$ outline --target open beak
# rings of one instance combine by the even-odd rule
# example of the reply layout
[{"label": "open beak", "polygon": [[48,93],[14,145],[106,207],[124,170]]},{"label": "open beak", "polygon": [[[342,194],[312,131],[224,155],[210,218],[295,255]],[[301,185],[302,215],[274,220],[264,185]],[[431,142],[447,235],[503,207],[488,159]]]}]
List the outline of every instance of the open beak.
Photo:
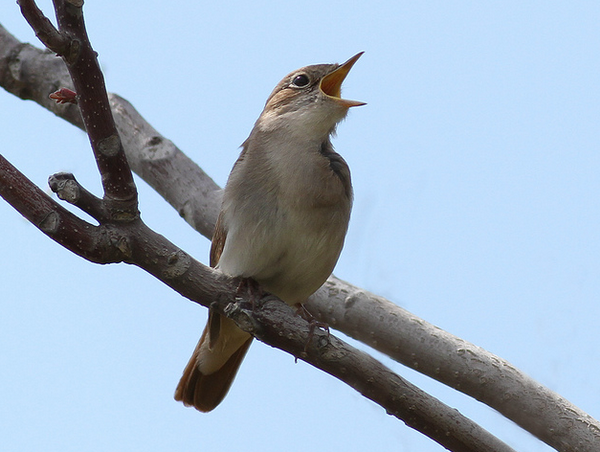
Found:
[{"label": "open beak", "polygon": [[320,83],[320,88],[323,93],[333,99],[340,104],[348,108],[358,106],[365,105],[365,102],[341,99],[341,86],[346,77],[353,66],[362,55],[365,52],[360,52],[341,65],[335,70],[324,77],[323,78]]}]

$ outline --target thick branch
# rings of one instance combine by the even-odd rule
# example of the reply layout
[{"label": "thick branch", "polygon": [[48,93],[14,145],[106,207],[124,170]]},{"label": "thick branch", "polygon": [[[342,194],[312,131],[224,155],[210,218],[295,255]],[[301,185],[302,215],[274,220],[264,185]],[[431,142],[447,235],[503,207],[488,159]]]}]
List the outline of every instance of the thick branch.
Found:
[{"label": "thick branch", "polygon": [[[169,140],[162,136],[124,99],[114,94],[110,94],[109,99],[115,121],[131,168],[169,202],[189,224],[210,240],[219,209],[221,197],[221,189],[211,178]],[[33,100],[47,109],[81,129],[85,129],[77,104],[58,104],[50,99],[47,95],[63,87],[73,88],[73,84],[63,61],[47,51],[41,50],[17,40],[0,25],[0,85],[9,92],[24,100]]]},{"label": "thick branch", "polygon": [[[386,411],[453,451],[477,452],[486,451],[509,452],[513,450],[466,417],[402,379],[373,358],[338,339],[324,333],[311,336],[309,324],[298,316],[282,301],[266,303],[258,309],[244,308],[237,300],[237,283],[221,273],[203,265],[160,235],[151,230],[140,220],[114,224],[109,227],[89,225],[58,205],[0,156],[0,195],[48,236],[77,254],[95,262],[108,262],[123,261],[139,266],[185,297],[218,311],[234,319],[238,325],[264,342],[288,352],[333,375],[383,407]],[[77,185],[74,179],[64,176],[59,178]],[[81,187],[69,188],[68,192],[81,191]],[[68,195],[67,199],[81,199]]]},{"label": "thick branch", "polygon": [[110,94],[109,99],[131,169],[151,186],[195,229],[209,239],[211,239],[221,202],[222,190],[215,182],[171,141],[165,138],[150,125],[143,118],[128,101],[114,94]]},{"label": "thick branch", "polygon": [[[258,339],[285,350],[347,383],[366,397],[386,408],[387,413],[401,419],[408,425],[434,439],[447,448],[454,451],[468,450],[479,451],[512,449],[483,430],[476,424],[455,410],[450,409],[441,402],[400,377],[371,356],[352,347],[334,336],[322,334],[315,338],[306,354],[302,352],[308,339],[308,331],[303,320],[296,316],[290,316],[291,309],[283,303],[266,304],[269,309],[251,313],[253,318],[260,322],[261,329],[253,332]],[[297,337],[289,337],[287,332],[297,334]]]},{"label": "thick branch", "polygon": [[111,245],[117,243],[122,243],[122,239],[114,228],[107,226],[95,226],[88,223],[74,215],[53,200],[9,163],[4,157],[0,154],[0,195],[34,225],[51,238],[74,253],[93,262],[99,263],[120,262],[125,257],[119,252],[119,248]]},{"label": "thick branch", "polygon": [[[311,309],[332,326],[388,354],[404,364],[469,394],[501,412],[521,426],[560,451],[600,451],[600,423],[551,391],[526,377],[505,361],[414,316],[388,301],[333,278],[317,294],[310,303]],[[113,94],[111,103],[128,156],[134,170],[168,200],[190,224],[206,236],[210,236],[218,210],[219,194],[218,188],[208,176],[170,142],[162,137],[125,101]],[[31,98],[70,122],[77,124],[72,114],[72,106],[49,105],[42,93],[47,93],[69,84],[57,82],[64,79],[65,73],[47,53],[19,43],[0,26],[0,85],[23,98]],[[533,416],[529,415],[532,406],[544,406]],[[194,188],[194,196],[185,195],[189,186]],[[19,71],[11,71],[6,68],[17,66]],[[356,308],[360,306],[369,306],[366,310]],[[40,85],[52,87],[43,90]]]},{"label": "thick branch", "polygon": [[63,60],[47,50],[41,50],[27,43],[22,43],[16,39],[4,28],[0,24],[0,84],[7,91],[24,100],[32,100],[62,118],[82,129],[83,123],[77,106],[73,104],[59,104],[49,98],[49,94],[63,87],[73,88],[73,84]]},{"label": "thick branch", "polygon": [[423,320],[385,299],[332,276],[320,290],[313,296],[307,305],[316,316],[335,328],[391,357],[401,363],[471,396],[495,409],[559,451],[600,451],[600,423],[589,415],[553,391],[541,385],[508,362],[484,349],[457,337]]},{"label": "thick branch", "polygon": [[[50,178],[50,186],[63,199],[85,210],[101,223],[97,228],[80,221],[81,227],[73,226],[65,237],[55,234],[69,222],[78,220],[73,215],[46,200],[41,200],[52,211],[38,224],[44,232],[73,251],[79,251],[72,243],[87,242],[91,248],[80,254],[84,257],[98,253],[116,261],[120,260],[134,264],[144,269],[184,296],[236,318],[238,311],[227,312],[226,307],[235,303],[236,286],[222,274],[204,266],[176,247],[163,237],[150,230],[141,220],[137,211],[137,192],[112,115],[101,72],[87,36],[80,0],[54,0],[60,32],[52,29],[48,32],[49,23],[32,1],[22,0],[22,10],[38,33],[58,35],[64,48],[60,49],[78,95],[78,103],[102,178],[105,195],[103,200],[97,198],[78,184],[73,175],[59,174]],[[266,324],[259,324],[259,331],[277,331],[272,337],[284,337],[282,348],[294,354],[303,349],[316,361],[330,364],[329,371],[381,403],[387,410],[440,443],[457,451],[498,450],[511,450],[468,419],[456,415],[453,410],[414,388],[417,398],[407,395],[408,382],[401,387],[389,387],[392,372],[385,372],[387,378],[378,379],[366,371],[382,366],[372,359],[362,372],[339,367],[308,344],[311,335],[306,324],[302,335]],[[2,158],[5,177],[0,179],[0,193],[15,205],[25,217],[34,220],[36,207],[20,200],[41,197],[41,191]],[[108,240],[93,240],[97,232],[107,230],[117,232]],[[341,341],[336,344],[344,353],[353,354]],[[301,342],[293,343],[293,337],[299,337]],[[251,311],[247,318],[253,320]],[[429,407],[433,400],[435,408]],[[395,382],[402,381],[397,376]]]}]

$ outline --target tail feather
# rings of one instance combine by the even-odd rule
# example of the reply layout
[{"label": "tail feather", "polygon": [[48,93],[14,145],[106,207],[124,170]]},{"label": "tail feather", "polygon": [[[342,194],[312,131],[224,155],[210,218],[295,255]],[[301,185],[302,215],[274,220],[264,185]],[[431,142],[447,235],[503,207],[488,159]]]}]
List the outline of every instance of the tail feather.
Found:
[{"label": "tail feather", "polygon": [[[252,341],[252,337],[235,327],[235,331],[231,329],[230,323],[236,326],[231,320],[224,318],[216,318],[227,328],[221,328],[218,338],[212,341],[210,337],[210,321],[207,325],[193,354],[184,370],[183,375],[175,391],[175,400],[183,402],[185,406],[192,406],[202,412],[209,412],[219,405],[226,395],[236,375],[240,365]],[[242,337],[240,344],[229,357],[223,355],[223,350],[227,344],[231,344],[231,335],[237,342]],[[225,361],[219,364],[218,369],[202,372],[202,368],[210,368],[214,361]],[[247,335],[246,340],[242,335]]]}]

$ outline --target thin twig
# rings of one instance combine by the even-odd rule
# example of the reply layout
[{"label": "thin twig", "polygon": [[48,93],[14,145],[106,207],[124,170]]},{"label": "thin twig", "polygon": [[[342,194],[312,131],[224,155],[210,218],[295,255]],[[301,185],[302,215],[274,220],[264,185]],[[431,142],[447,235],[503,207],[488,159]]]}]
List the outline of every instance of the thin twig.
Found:
[{"label": "thin twig", "polygon": [[69,39],[59,32],[50,21],[37,6],[33,0],[17,0],[23,15],[35,33],[38,38],[46,47],[59,55],[69,55]]},{"label": "thin twig", "polygon": [[58,53],[64,60],[71,76],[78,99],[78,103],[85,129],[88,134],[99,170],[101,175],[105,201],[114,204],[122,221],[127,216],[131,221],[139,216],[137,208],[137,193],[132,174],[127,163],[123,148],[110,108],[104,82],[104,77],[97,59],[97,54],[93,49],[87,35],[83,17],[82,1],[55,0],[54,4],[59,27],[57,31],[32,0],[21,0],[20,4],[22,12],[36,33],[44,36],[47,41],[41,40],[52,50]]}]

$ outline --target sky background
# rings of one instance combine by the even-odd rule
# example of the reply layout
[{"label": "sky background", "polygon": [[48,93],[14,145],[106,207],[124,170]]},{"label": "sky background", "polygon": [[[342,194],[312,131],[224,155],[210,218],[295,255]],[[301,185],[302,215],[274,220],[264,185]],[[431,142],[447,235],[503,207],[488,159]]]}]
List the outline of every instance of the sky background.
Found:
[{"label": "sky background", "polygon": [[[386,297],[424,319],[502,357],[598,419],[599,415],[600,223],[600,2],[522,1],[221,2],[89,1],[84,8],[89,34],[105,72],[107,89],[128,99],[155,128],[172,140],[222,186],[272,87],[287,73],[307,64],[342,62],[359,51],[366,51],[345,81],[344,96],[369,103],[351,111],[333,143],[351,166],[356,201],[346,243],[335,275]],[[443,448],[409,428],[342,383],[274,348],[254,343],[225,402],[210,414],[201,414],[174,401],[172,394],[203,327],[206,312],[137,268],[123,264],[102,266],[89,263],[53,243],[0,199],[0,301],[0,439],[2,451],[222,451],[387,450],[437,452]],[[72,171],[85,187],[101,195],[99,179],[85,134],[34,104],[0,91],[1,153],[45,190],[50,173]],[[486,406],[384,358],[395,371],[478,422],[517,450],[532,452],[552,450]],[[155,193],[139,180],[140,206],[145,223],[205,263],[210,243],[194,231]],[[40,46],[13,1],[0,4],[0,22],[18,38]],[[50,0],[39,3],[50,14]]]}]

